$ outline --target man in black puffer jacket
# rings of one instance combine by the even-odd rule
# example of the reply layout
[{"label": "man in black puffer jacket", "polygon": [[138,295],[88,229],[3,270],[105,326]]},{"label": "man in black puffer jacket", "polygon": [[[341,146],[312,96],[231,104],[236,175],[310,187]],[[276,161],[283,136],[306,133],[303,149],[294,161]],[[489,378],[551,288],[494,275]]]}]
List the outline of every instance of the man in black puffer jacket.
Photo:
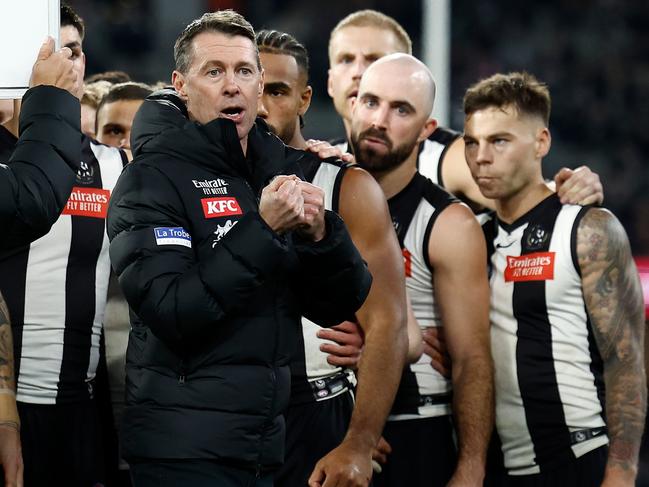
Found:
[{"label": "man in black puffer jacket", "polygon": [[20,138],[1,127],[0,152],[0,225],[3,229],[3,237],[0,241],[0,253],[29,243],[47,233],[66,203],[71,191],[81,158],[80,107],[79,102],[70,92],[76,90],[82,81],[78,79],[73,69],[70,49],[66,47],[54,53],[54,40],[49,38],[42,46],[32,72],[31,87],[23,97],[19,126]]},{"label": "man in black puffer jacket", "polygon": [[262,90],[262,78],[252,26],[232,10],[205,14],[186,28],[176,43],[175,89],[159,92],[146,99],[134,122],[132,138],[135,160],[125,169],[112,196],[108,216],[111,260],[133,314],[127,357],[127,402],[122,438],[123,454],[130,464],[135,486],[210,485],[272,485],[272,472],[283,460],[284,422],[281,414],[288,402],[290,390],[289,361],[297,345],[301,314],[331,326],[352,317],[369,292],[371,277],[337,214],[325,211],[322,190],[303,181],[297,162],[305,153],[285,147],[260,120],[255,124],[257,102]]}]

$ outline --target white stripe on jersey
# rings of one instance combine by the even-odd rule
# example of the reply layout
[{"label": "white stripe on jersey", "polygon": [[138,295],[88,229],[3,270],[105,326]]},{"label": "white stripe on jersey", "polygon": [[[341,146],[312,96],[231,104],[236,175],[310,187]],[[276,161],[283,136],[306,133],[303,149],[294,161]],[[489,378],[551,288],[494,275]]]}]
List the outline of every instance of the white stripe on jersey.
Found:
[{"label": "white stripe on jersey", "polygon": [[71,241],[72,225],[70,215],[61,215],[48,233],[30,245],[25,284],[25,301],[20,364],[17,387],[17,401],[44,404],[54,404],[57,393],[58,373],[61,368],[64,344],[65,321],[66,299],[65,286],[51,284],[65,282]]},{"label": "white stripe on jersey", "polygon": [[[97,262],[95,276],[95,313],[91,341],[90,359],[87,374],[87,381],[94,379],[99,358],[99,345],[107,298],[108,282],[110,273],[109,246],[109,240],[105,229],[102,246]],[[120,152],[111,147],[91,143],[90,147],[96,158],[100,162],[102,183],[103,188],[110,189],[111,193],[123,169]]]},{"label": "white stripe on jersey", "polygon": [[[327,362],[327,354],[320,350],[320,346],[325,343],[334,343],[329,340],[324,340],[316,336],[317,331],[321,329],[321,327],[304,317],[302,319],[302,328],[304,343],[305,363],[307,378],[309,382],[319,379],[332,376],[342,371],[342,367],[333,366]],[[319,167],[311,183],[323,189],[325,193],[325,209],[332,210],[333,206],[334,190],[336,179],[341,167],[333,164],[322,162]],[[328,399],[335,397],[337,394],[328,396]]]},{"label": "white stripe on jersey", "polygon": [[[549,252],[554,252],[554,278],[545,280],[546,303],[552,338],[552,351],[555,367],[556,379],[567,426],[570,432],[587,429],[605,427],[601,407],[590,366],[591,360],[588,338],[587,319],[581,285],[581,279],[574,266],[572,258],[571,239],[572,228],[581,207],[564,205],[557,218],[550,243]],[[523,234],[529,223],[516,227],[510,235],[500,226],[494,242],[494,253],[491,258],[493,269],[490,281],[491,289],[491,333],[492,353],[495,365],[496,401],[496,426],[501,440],[506,466],[512,475],[522,475],[538,473],[540,469],[536,463],[536,454],[527,421],[519,384],[517,363],[518,323],[513,312],[514,307],[513,300],[514,282],[504,282],[504,271],[507,266],[507,257],[520,257]],[[604,435],[572,445],[573,452],[578,457],[608,442],[608,438]]]},{"label": "white stripe on jersey", "polygon": [[418,169],[420,173],[435,183],[441,186],[439,179],[439,167],[442,155],[447,146],[436,141],[426,139],[424,142],[423,147],[419,154],[418,161]]}]

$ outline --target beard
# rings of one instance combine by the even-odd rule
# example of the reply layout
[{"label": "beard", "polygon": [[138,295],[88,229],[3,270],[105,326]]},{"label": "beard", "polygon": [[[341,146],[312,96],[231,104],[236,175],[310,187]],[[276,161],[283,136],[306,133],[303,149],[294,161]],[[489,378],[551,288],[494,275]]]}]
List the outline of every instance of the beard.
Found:
[{"label": "beard", "polygon": [[[417,136],[397,146],[396,147],[392,141],[383,131],[371,127],[359,133],[352,130],[351,139],[351,143],[356,162],[360,167],[371,173],[384,172],[391,170],[401,165],[408,157],[418,143]],[[387,152],[383,154],[379,154],[373,149],[361,145],[362,140],[369,137],[381,140],[386,144]]]}]

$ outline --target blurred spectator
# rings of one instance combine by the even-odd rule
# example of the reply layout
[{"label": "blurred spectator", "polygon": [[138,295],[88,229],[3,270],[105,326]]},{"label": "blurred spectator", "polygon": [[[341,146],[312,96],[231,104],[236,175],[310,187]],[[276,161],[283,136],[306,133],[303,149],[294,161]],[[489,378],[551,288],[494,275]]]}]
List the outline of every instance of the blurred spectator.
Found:
[{"label": "blurred spectator", "polygon": [[90,138],[96,138],[95,128],[96,126],[96,116],[97,108],[103,96],[107,94],[111,86],[110,82],[102,80],[84,84],[84,91],[81,100],[81,131]]}]

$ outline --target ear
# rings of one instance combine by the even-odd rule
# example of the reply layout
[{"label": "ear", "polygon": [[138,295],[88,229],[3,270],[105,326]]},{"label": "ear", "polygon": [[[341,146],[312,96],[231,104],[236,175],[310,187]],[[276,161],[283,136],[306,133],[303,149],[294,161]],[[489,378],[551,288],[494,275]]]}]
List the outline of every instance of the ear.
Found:
[{"label": "ear", "polygon": [[298,111],[298,115],[303,115],[306,113],[310,106],[313,91],[311,86],[307,86],[302,92],[300,98],[300,103]]},{"label": "ear", "polygon": [[172,77],[171,81],[176,91],[181,98],[186,101],[187,99],[187,94],[185,90],[185,82],[184,75],[180,72],[175,69],[172,73]]},{"label": "ear", "polygon": [[333,83],[331,75],[331,69],[332,68],[328,69],[327,92],[328,94],[332,99],[333,97]]},{"label": "ear", "polygon": [[419,136],[417,139],[418,142],[421,142],[425,140],[437,129],[438,125],[437,119],[432,118],[426,119],[426,121],[420,132]]},{"label": "ear", "polygon": [[537,132],[537,134],[535,143],[536,147],[535,154],[536,158],[541,159],[547,155],[550,149],[551,145],[551,135],[547,127],[544,127]]},{"label": "ear", "polygon": [[261,98],[263,94],[264,87],[265,73],[264,69],[262,68],[260,73],[260,77],[258,91],[258,98]]}]

